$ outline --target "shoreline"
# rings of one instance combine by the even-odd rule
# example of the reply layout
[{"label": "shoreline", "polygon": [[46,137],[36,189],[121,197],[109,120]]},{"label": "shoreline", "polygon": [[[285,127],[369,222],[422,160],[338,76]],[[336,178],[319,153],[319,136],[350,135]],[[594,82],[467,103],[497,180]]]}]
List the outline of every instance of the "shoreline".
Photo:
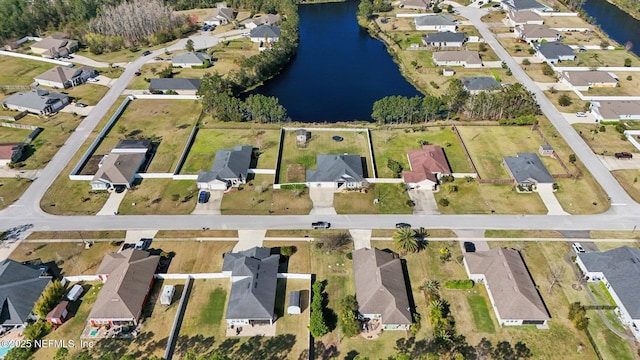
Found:
[{"label": "shoreline", "polygon": [[629,9],[631,8],[624,6],[622,6],[615,1],[613,0],[605,0],[609,3],[613,5],[622,11],[635,19],[640,21],[640,12],[634,13],[630,12]]}]

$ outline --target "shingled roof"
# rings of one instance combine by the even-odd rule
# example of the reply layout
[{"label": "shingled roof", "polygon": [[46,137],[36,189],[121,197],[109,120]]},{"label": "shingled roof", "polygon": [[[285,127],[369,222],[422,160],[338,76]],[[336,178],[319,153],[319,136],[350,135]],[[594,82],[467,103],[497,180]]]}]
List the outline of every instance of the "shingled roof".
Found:
[{"label": "shingled roof", "polygon": [[361,155],[346,154],[344,155],[317,155],[317,170],[307,170],[306,179],[309,182],[325,182],[350,181],[362,181],[364,177]]},{"label": "shingled roof", "polygon": [[423,145],[422,149],[418,150],[408,150],[407,155],[410,165],[411,171],[403,171],[402,174],[405,183],[416,183],[427,179],[437,183],[437,179],[435,173],[447,174],[451,174],[451,170],[449,166],[443,150],[439,145]]},{"label": "shingled roof", "polygon": [[40,270],[21,264],[13,260],[5,259],[0,262],[0,324],[4,326],[19,325],[25,324],[34,307],[35,303],[39,298],[44,290],[51,281],[51,277],[42,277]]},{"label": "shingled roof", "polygon": [[518,184],[554,183],[555,183],[555,180],[546,168],[540,159],[537,154],[529,152],[519,152],[516,157],[504,157],[504,162],[511,175]]},{"label": "shingled roof", "polygon": [[247,177],[248,170],[250,166],[253,147],[248,145],[241,146],[236,146],[230,150],[226,149],[218,150],[215,157],[210,171],[203,171],[198,175],[197,182],[209,182],[217,179],[221,180],[234,179],[246,179]]}]

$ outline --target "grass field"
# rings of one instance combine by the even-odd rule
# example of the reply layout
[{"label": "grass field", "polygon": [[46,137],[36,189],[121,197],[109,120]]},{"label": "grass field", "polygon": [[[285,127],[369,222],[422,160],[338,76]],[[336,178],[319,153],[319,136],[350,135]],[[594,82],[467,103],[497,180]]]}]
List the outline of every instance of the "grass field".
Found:
[{"label": "grass field", "polygon": [[628,343],[609,330],[601,319],[597,314],[593,314],[590,319],[588,328],[596,344],[604,359],[629,360],[635,359],[635,358]]},{"label": "grass field", "polygon": [[222,272],[223,257],[224,253],[231,252],[237,241],[162,241],[156,241],[152,242],[151,248],[161,250],[172,255],[171,262],[168,269],[168,273],[205,273]]},{"label": "grass field", "polygon": [[[122,201],[118,210],[120,214],[127,215],[162,214],[171,215],[186,214],[190,214],[195,207],[196,203],[198,190],[195,182],[188,180],[156,179],[143,179],[140,184],[129,190]],[[85,182],[84,186],[89,186]]]},{"label": "grass field", "polygon": [[26,139],[26,138],[31,132],[31,130],[6,127],[0,127],[0,143],[10,143],[15,142],[19,143]]},{"label": "grass field", "polygon": [[[595,154],[599,154],[612,155],[617,152],[629,152],[633,153],[637,152],[636,148],[621,134],[615,130],[615,126],[611,125],[589,124],[573,124],[572,126],[589,146]],[[605,131],[601,133],[600,129],[604,127]]]},{"label": "grass field", "polygon": [[0,210],[5,208],[9,206],[19,199],[26,190],[30,185],[32,181],[28,179],[20,178],[2,178],[0,181],[0,197],[3,201],[0,201]]},{"label": "grass field", "polygon": [[99,102],[109,89],[109,88],[105,86],[88,83],[78,86],[74,87],[64,90],[68,95],[77,101],[89,105],[95,105]]},{"label": "grass field", "polygon": [[525,42],[517,38],[507,37],[501,37],[497,38],[500,43],[505,49],[511,55],[515,57],[526,57],[531,56],[528,51],[531,46]]},{"label": "grass field", "polygon": [[485,237],[490,238],[565,238],[562,234],[557,231],[553,230],[485,230]]},{"label": "grass field", "polygon": [[[580,112],[584,111],[588,109],[587,102],[582,100],[572,91],[557,91],[554,95],[550,90],[545,90],[544,93],[547,97],[554,105],[560,112],[571,113]],[[568,95],[571,101],[571,104],[567,106],[561,106],[559,103],[559,98],[563,95]]]},{"label": "grass field", "polygon": [[45,239],[47,240],[52,239],[76,239],[80,240],[87,239],[124,239],[126,234],[124,230],[117,230],[113,231],[34,231],[26,238],[30,240]]},{"label": "grass field", "polygon": [[301,192],[293,190],[277,190],[272,188],[273,180],[273,175],[255,175],[254,179],[242,187],[242,190],[236,188],[223,196],[221,207],[222,214],[233,215],[265,215],[269,214],[282,215],[305,215],[309,213],[313,205],[309,195],[308,188]]},{"label": "grass field", "polygon": [[[427,237],[438,238],[456,238],[457,236],[455,232],[449,229],[427,229]],[[371,237],[384,237],[391,238],[396,231],[395,229],[373,229]]]},{"label": "grass field", "polygon": [[579,66],[590,67],[623,67],[626,58],[632,59],[631,66],[634,67],[640,66],[640,59],[639,59],[631,53],[624,50],[588,50],[589,51],[580,54],[578,51],[575,63]]},{"label": "grass field", "polygon": [[488,333],[495,333],[495,326],[490,314],[485,297],[476,294],[472,294],[467,296],[467,300],[470,306],[476,328],[479,332]]},{"label": "grass field", "polygon": [[[528,65],[519,65],[524,69],[527,74],[533,81],[545,83],[553,83],[557,82],[557,78],[556,74],[552,75],[545,75],[542,70],[544,65],[540,63],[532,63]],[[526,53],[520,56],[524,56],[528,54],[528,52],[524,52]]]},{"label": "grass field", "polygon": [[[640,202],[640,184],[638,183],[638,179],[640,176],[640,170],[637,169],[633,170],[621,170],[611,171],[614,176],[627,192],[635,201]],[[2,189],[0,187],[0,192]]]},{"label": "grass field", "polygon": [[28,86],[34,82],[34,77],[46,71],[55,67],[56,65],[50,63],[13,57],[0,55],[0,66],[3,70],[0,76],[0,86],[11,85],[23,85]]},{"label": "grass field", "polygon": [[[306,169],[316,169],[316,155],[323,154],[353,154],[360,155],[363,160],[363,169],[365,177],[372,176],[371,161],[369,154],[369,149],[367,136],[367,132],[357,132],[340,130],[332,131],[315,131],[311,129],[311,138],[308,142],[306,147],[298,147],[296,144],[296,131],[285,131],[284,140],[280,163],[281,168],[278,178],[278,183],[299,182],[304,182],[305,178],[299,172],[289,173],[291,168],[302,166]],[[336,141],[331,138],[335,136],[341,136],[343,141]]]},{"label": "grass field", "polygon": [[314,245],[310,242],[304,241],[289,242],[291,241],[264,241],[263,246],[271,248],[274,248],[286,246],[295,246],[295,253],[289,257],[287,267],[287,272],[292,273],[311,273],[310,247]]},{"label": "grass field", "polygon": [[200,171],[210,169],[214,159],[217,150],[224,149],[231,149],[237,145],[251,145],[260,152],[257,163],[256,168],[267,169],[275,169],[279,138],[279,131],[273,130],[229,129],[208,129],[200,128],[190,149],[184,165],[181,170],[181,173],[188,174],[196,174]]},{"label": "grass field", "polygon": [[[366,193],[356,192],[343,192],[334,194],[334,208],[338,214],[413,214],[413,207],[407,205],[407,201],[410,200],[405,188],[404,184],[385,184],[381,183],[372,185]],[[374,199],[378,199],[378,204],[374,203]]]},{"label": "grass field", "polygon": [[208,237],[220,237],[237,238],[238,234],[237,230],[217,230],[161,230],[156,234],[155,238],[185,238]]},{"label": "grass field", "polygon": [[463,152],[461,145],[449,127],[426,127],[423,129],[417,127],[418,131],[386,130],[375,130],[371,131],[376,167],[378,177],[393,177],[393,172],[386,166],[389,159],[400,162],[405,170],[409,170],[410,168],[407,158],[407,150],[414,149],[420,149],[420,141],[427,141],[431,144],[436,145],[440,145],[444,150],[451,168],[453,172],[471,172],[471,168]]}]

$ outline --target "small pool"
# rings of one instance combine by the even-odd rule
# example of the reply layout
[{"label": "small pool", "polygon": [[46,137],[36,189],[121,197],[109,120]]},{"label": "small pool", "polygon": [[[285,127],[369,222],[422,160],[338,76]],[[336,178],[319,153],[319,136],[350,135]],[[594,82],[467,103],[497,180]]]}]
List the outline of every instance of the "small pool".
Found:
[{"label": "small pool", "polygon": [[337,136],[333,136],[332,139],[337,142],[339,142],[343,141],[343,137],[339,136],[335,135]]},{"label": "small pool", "polygon": [[98,329],[94,329],[90,331],[90,336],[96,336],[98,334],[99,330]]},{"label": "small pool", "polygon": [[13,348],[13,346],[7,346],[5,347],[0,347],[0,359],[4,359],[9,350]]}]

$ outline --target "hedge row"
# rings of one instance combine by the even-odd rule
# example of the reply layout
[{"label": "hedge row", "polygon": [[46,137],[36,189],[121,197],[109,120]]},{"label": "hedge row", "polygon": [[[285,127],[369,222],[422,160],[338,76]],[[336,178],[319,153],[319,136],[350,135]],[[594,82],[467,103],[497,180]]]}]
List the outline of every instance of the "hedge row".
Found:
[{"label": "hedge row", "polygon": [[445,282],[445,287],[449,289],[469,289],[473,288],[474,284],[475,283],[471,280],[466,279],[468,280],[454,280]]},{"label": "hedge row", "polygon": [[286,190],[301,189],[305,189],[307,185],[303,184],[284,184],[282,185],[281,185],[280,189]]}]

